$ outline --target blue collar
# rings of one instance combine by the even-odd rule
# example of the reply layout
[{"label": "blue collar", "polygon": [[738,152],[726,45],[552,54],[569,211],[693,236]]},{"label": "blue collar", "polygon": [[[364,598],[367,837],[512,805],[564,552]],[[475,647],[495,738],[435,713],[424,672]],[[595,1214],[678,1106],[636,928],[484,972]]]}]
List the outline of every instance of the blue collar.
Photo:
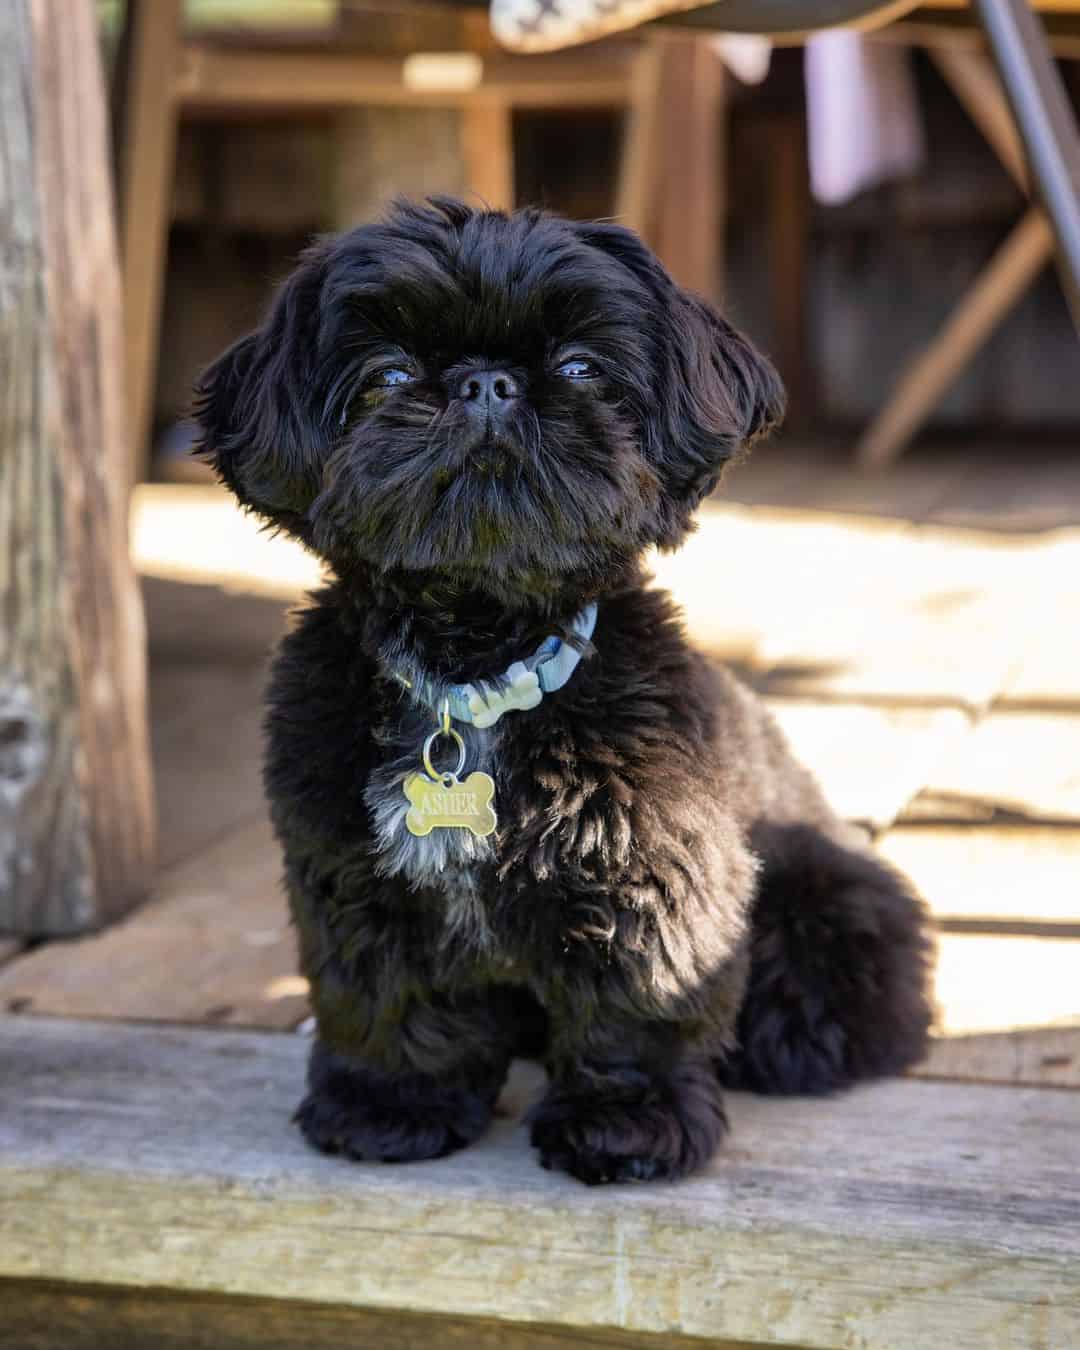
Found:
[{"label": "blue collar", "polygon": [[[463,684],[446,685],[422,675],[412,680],[397,671],[392,672],[395,678],[408,689],[415,700],[426,705],[437,716],[448,703],[450,718],[482,729],[494,725],[505,712],[533,709],[542,701],[544,695],[561,689],[571,677],[581,658],[581,652],[577,646],[556,636],[550,636],[525,660],[513,663],[502,675]],[[593,602],[580,612],[573,622],[571,633],[584,644],[592,638],[597,615],[597,604]]]}]

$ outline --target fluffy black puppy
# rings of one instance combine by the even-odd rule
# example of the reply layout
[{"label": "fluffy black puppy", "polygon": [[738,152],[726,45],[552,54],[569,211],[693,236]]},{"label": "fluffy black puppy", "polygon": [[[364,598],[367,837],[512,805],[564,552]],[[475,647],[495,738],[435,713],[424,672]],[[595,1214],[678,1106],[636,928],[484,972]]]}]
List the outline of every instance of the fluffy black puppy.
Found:
[{"label": "fluffy black puppy", "polygon": [[[398,205],[385,221],[316,245],[280,292],[263,327],[228,350],[202,379],[199,410],[206,454],[240,501],[323,556],[335,575],[281,646],[270,682],[266,782],[319,1029],[298,1121],[312,1145],[360,1159],[403,1161],[443,1156],[485,1130],[512,1054],[530,1048],[544,1059],[551,1085],[530,1119],[541,1160],[589,1182],[681,1176],[708,1161],[723,1134],[722,1082],[773,1092],[822,1092],[905,1067],[923,1054],[930,1016],[925,912],[905,881],[872,856],[834,815],[753,694],[688,646],[671,599],[647,586],[638,562],[647,546],[676,547],[727,461],[780,418],[783,392],[770,365],[710,307],[680,291],[636,236],[613,224],[574,224],[531,209],[507,216],[440,199],[425,207]],[[458,825],[410,834],[404,788],[453,682],[483,682],[496,703],[553,636],[582,656],[564,685],[484,728],[460,719],[468,769],[493,778],[499,828],[486,838]],[[597,603],[591,640],[580,617]]]}]

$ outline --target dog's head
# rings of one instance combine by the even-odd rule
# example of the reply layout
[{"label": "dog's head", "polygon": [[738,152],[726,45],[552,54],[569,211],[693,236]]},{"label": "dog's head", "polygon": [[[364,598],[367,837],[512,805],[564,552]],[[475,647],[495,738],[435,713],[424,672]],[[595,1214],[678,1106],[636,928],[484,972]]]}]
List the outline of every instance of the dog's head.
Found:
[{"label": "dog's head", "polygon": [[726,462],[780,419],[783,393],[772,367],[709,306],[681,291],[636,236],[614,224],[575,224],[532,209],[505,216],[437,198],[429,206],[397,205],[386,220],[314,246],[279,292],[264,326],[231,347],[204,375],[197,394],[204,452],[242,503],[307,542],[341,573],[358,564],[385,571],[434,574],[498,594],[543,594],[577,578],[615,575],[650,543],[672,548],[683,538],[696,505],[715,485]]}]

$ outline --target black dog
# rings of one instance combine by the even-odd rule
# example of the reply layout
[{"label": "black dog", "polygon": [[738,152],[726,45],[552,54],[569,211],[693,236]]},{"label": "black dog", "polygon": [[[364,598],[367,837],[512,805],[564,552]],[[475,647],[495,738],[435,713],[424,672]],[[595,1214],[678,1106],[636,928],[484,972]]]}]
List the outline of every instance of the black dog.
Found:
[{"label": "black dog", "polygon": [[[646,585],[639,559],[648,546],[677,547],[728,460],[780,419],[783,393],[771,366],[711,308],[680,291],[637,237],[613,224],[574,224],[531,209],[508,216],[441,199],[313,247],[280,292],[264,326],[222,355],[199,388],[205,454],[240,501],[327,559],[335,577],[281,645],[269,689],[267,787],[319,1029],[299,1124],[316,1148],[397,1162],[441,1156],[476,1139],[487,1126],[511,1056],[526,1049],[543,1057],[551,1087],[530,1118],[541,1160],[589,1182],[681,1176],[708,1161],[723,1134],[722,1083],[771,1092],[824,1092],[913,1063],[927,1043],[930,952],[922,903],[833,814],[754,696],[688,646],[672,601]],[[740,578],[717,576],[718,602]]]}]

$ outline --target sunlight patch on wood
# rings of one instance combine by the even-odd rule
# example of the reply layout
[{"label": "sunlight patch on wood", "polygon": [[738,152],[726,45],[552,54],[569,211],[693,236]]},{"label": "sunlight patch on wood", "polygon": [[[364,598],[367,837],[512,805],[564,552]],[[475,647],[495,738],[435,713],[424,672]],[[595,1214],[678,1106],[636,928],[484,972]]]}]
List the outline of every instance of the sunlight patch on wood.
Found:
[{"label": "sunlight patch on wood", "polygon": [[946,1034],[1003,1031],[1022,1028],[1080,1026],[1080,940],[945,934],[939,937],[936,995],[941,1008],[941,1030]]},{"label": "sunlight patch on wood", "polygon": [[131,548],[137,572],[162,579],[218,584],[230,590],[291,599],[320,584],[324,572],[319,562],[294,540],[269,535],[252,515],[244,513],[219,487],[183,484],[140,484],[133,493],[131,516]]}]

